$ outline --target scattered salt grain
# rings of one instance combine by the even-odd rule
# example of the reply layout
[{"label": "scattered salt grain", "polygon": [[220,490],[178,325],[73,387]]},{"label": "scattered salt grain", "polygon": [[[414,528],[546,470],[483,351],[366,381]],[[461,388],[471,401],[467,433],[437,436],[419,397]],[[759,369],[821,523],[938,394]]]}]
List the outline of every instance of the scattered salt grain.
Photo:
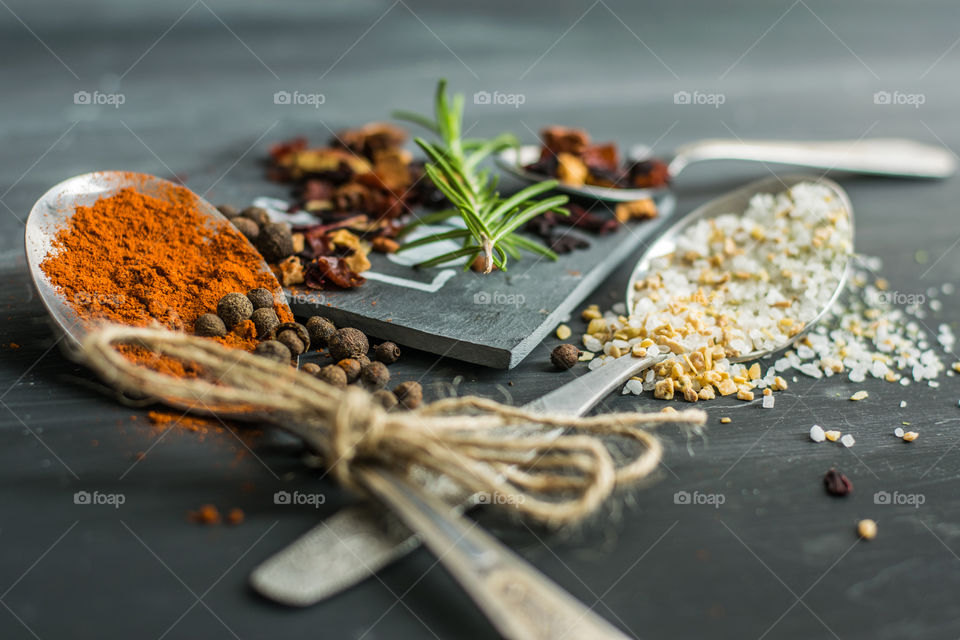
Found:
[{"label": "scattered salt grain", "polygon": [[894,435],[899,438],[902,438],[904,435],[904,431],[902,427],[896,427],[894,431]]},{"label": "scattered salt grain", "polygon": [[848,448],[854,446],[855,442],[854,437],[850,434],[846,434],[839,440],[843,446]]},{"label": "scattered salt grain", "polygon": [[899,406],[900,408],[904,408],[907,407],[907,401],[903,400],[901,400]]},{"label": "scattered salt grain", "polygon": [[867,391],[861,390],[854,393],[850,398],[851,401],[860,401],[866,399],[869,395]]},{"label": "scattered salt grain", "polygon": [[770,409],[774,408],[775,400],[774,395],[764,395],[762,398],[762,407],[766,409]]},{"label": "scattered salt grain", "polygon": [[812,441],[817,442],[823,442],[825,439],[825,433],[822,427],[818,425],[814,425],[810,428],[809,435]]}]

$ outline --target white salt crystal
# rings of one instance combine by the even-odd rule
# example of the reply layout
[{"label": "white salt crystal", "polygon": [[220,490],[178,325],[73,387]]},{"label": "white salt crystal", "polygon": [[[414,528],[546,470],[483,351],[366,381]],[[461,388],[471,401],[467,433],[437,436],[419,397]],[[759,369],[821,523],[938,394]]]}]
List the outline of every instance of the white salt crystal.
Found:
[{"label": "white salt crystal", "polygon": [[823,442],[825,439],[825,433],[822,427],[818,425],[814,425],[810,428],[809,435],[812,441],[817,442]]},{"label": "white salt crystal", "polygon": [[894,431],[894,435],[897,437],[902,438],[904,434],[904,429],[900,427],[896,427]]},{"label": "white salt crystal", "polygon": [[901,407],[899,408],[904,408],[907,406],[907,402],[904,400],[902,400],[899,405]]},{"label": "white salt crystal", "polygon": [[585,348],[590,351],[594,352],[603,351],[603,343],[600,342],[600,340],[590,335],[585,335],[583,339],[583,343]]},{"label": "white salt crystal", "polygon": [[764,395],[762,398],[762,407],[768,409],[774,408],[775,400],[773,395]]},{"label": "white salt crystal", "polygon": [[845,447],[851,447],[856,443],[854,438],[851,434],[847,434],[842,436],[840,440],[841,444]]},{"label": "white salt crystal", "polygon": [[632,380],[628,380],[625,386],[625,392],[629,392],[637,395],[641,395],[643,391],[643,382],[640,380],[634,380],[630,379]]}]

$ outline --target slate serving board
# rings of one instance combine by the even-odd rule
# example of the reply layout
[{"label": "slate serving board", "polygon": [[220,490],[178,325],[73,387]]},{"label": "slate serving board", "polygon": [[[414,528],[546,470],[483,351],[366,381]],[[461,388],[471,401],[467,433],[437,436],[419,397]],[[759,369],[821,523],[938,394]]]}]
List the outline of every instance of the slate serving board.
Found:
[{"label": "slate serving board", "polygon": [[[353,290],[316,291],[303,287],[285,288],[291,308],[298,317],[322,314],[339,326],[353,326],[377,338],[451,358],[502,369],[513,368],[562,321],[623,261],[638,257],[638,248],[675,212],[675,197],[667,192],[658,199],[659,218],[631,223],[614,233],[601,237],[574,229],[569,233],[589,240],[590,246],[559,257],[555,263],[526,252],[521,259],[508,262],[508,271],[484,275],[465,270],[459,265],[419,270],[410,267],[417,256],[370,254],[372,269],[364,275],[368,282]],[[274,218],[286,219],[284,202],[289,199],[289,187],[266,181],[262,161],[254,151],[216,185],[216,190],[206,195],[215,205],[225,201],[240,207],[255,204],[269,207]],[[611,215],[614,204],[594,201],[580,203],[598,215]],[[271,141],[305,133],[289,123]],[[503,190],[507,192],[521,185],[504,179]],[[249,148],[249,142],[240,141],[235,148]],[[236,152],[233,147],[222,154],[227,157]]]}]

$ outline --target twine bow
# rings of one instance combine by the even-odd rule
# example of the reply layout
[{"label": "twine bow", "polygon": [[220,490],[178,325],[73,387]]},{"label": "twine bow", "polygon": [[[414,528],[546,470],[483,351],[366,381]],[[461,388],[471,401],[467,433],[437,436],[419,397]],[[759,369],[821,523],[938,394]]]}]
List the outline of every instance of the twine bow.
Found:
[{"label": "twine bow", "polygon": [[[661,443],[644,427],[665,423],[693,426],[704,424],[705,413],[696,409],[673,413],[614,413],[585,418],[534,413],[478,397],[448,398],[411,411],[386,411],[359,387],[337,388],[283,364],[236,349],[228,349],[211,340],[160,329],[108,325],[89,334],[81,344],[80,358],[107,382],[121,391],[149,396],[177,408],[237,419],[268,421],[300,437],[323,458],[330,472],[345,486],[357,487],[352,470],[356,464],[380,464],[402,473],[418,466],[451,478],[468,491],[498,496],[497,503],[514,505],[522,514],[553,525],[579,521],[595,510],[619,486],[646,477],[657,467],[662,455]],[[137,363],[122,352],[130,348],[148,350],[159,360],[166,357],[198,366],[197,377],[178,377],[163,373],[141,361]],[[633,440],[636,451],[616,463],[605,443],[606,437]]]}]

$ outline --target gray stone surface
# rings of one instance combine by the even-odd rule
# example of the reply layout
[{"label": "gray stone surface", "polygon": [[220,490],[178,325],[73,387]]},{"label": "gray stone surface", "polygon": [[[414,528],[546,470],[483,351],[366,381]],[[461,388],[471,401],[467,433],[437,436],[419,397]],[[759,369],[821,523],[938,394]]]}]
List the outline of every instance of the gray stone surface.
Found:
[{"label": "gray stone surface", "polygon": [[[582,124],[602,138],[656,142],[660,151],[703,136],[827,138],[898,135],[958,146],[956,3],[845,2],[515,3],[363,2],[272,6],[251,2],[148,3],[102,0],[80,3],[10,0],[0,8],[0,137],[0,301],[3,305],[0,333],[0,636],[7,638],[257,638],[274,636],[348,638],[494,638],[496,634],[428,553],[418,552],[353,591],[309,610],[289,610],[261,600],[245,586],[251,568],[351,498],[301,464],[295,444],[271,437],[248,448],[230,433],[157,432],[146,425],[143,410],[123,407],[91,386],[89,375],[60,356],[25,278],[21,220],[42,191],[65,177],[105,167],[187,175],[189,185],[214,200],[229,199],[222,177],[262,154],[279,122],[299,121],[318,132],[381,116],[394,104],[425,110],[437,76],[447,76],[456,90],[520,92],[527,98],[522,108],[469,106],[478,134],[510,129],[525,137],[546,122]],[[943,378],[941,388],[799,379],[770,411],[725,399],[712,404],[707,442],[666,431],[667,456],[657,484],[627,494],[578,531],[548,532],[479,512],[477,517],[538,568],[629,633],[640,637],[939,638],[960,636],[960,531],[957,378]],[[956,213],[960,184],[841,178],[857,209],[859,251],[882,257],[893,290],[915,294],[960,277]],[[438,382],[463,376],[461,390],[499,396],[502,384],[518,403],[531,400],[573,374],[550,372],[546,356],[557,341],[549,338],[509,373],[408,351],[393,377]],[[692,169],[679,183],[681,212],[767,169],[716,164]],[[206,502],[247,511],[242,526],[204,528],[184,522],[186,511]],[[815,422],[855,433],[858,445],[849,450],[809,443],[804,433]],[[857,489],[847,500],[828,499],[819,479],[834,464],[850,475]],[[327,100],[321,109],[274,106],[275,90],[322,91]],[[122,107],[87,108],[72,103],[75,91],[113,91],[121,75]],[[320,509],[275,505],[272,494],[281,489],[325,493]],[[672,95],[678,90],[724,93],[721,108],[674,105]],[[609,278],[588,300],[607,306],[621,297],[627,266]],[[725,494],[720,509],[674,504],[679,490]],[[926,496],[922,507],[875,505],[872,495],[881,490]],[[76,491],[124,494],[121,508],[73,504]],[[921,107],[874,104],[876,91],[924,94]],[[870,544],[856,543],[853,528],[860,517],[876,518],[881,534]],[[651,399],[611,397],[601,410],[662,407]],[[901,420],[911,421],[922,437],[908,446],[889,435]],[[955,295],[926,324],[954,323],[960,306]],[[872,394],[864,403],[845,400],[860,387]],[[925,265],[913,259],[920,248],[930,255]]]}]

